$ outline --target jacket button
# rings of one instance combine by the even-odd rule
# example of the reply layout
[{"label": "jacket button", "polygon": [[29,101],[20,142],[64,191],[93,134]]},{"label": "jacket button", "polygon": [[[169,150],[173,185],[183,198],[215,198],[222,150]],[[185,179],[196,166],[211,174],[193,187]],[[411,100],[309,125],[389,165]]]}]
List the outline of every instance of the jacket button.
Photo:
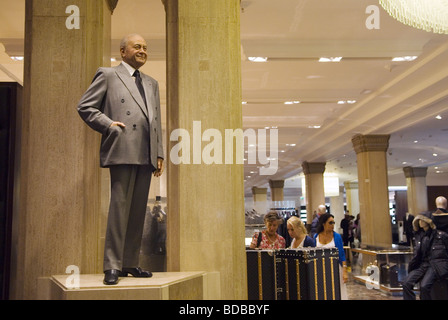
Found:
[{"label": "jacket button", "polygon": [[123,99],[120,101],[123,103],[126,101]]},{"label": "jacket button", "polygon": [[133,124],[133,129],[136,130],[136,126],[137,128],[136,124]]},{"label": "jacket button", "polygon": [[128,112],[125,114],[130,115],[131,114],[130,111],[126,111]]}]

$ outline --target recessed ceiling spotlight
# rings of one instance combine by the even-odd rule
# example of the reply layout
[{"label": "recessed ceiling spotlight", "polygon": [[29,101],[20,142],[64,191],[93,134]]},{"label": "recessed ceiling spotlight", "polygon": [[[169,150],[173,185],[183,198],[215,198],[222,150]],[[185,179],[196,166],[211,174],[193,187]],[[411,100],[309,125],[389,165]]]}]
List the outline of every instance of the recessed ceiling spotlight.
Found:
[{"label": "recessed ceiling spotlight", "polygon": [[418,143],[418,140],[414,140],[414,143]]},{"label": "recessed ceiling spotlight", "polygon": [[433,156],[436,157],[439,155],[437,153],[433,153]]},{"label": "recessed ceiling spotlight", "polygon": [[417,57],[418,56],[403,56],[399,57],[395,57],[391,60],[397,62],[401,62],[406,61],[406,62],[410,61],[414,61]]},{"label": "recessed ceiling spotlight", "polygon": [[356,100],[340,100],[339,99],[338,104],[353,104],[357,102]]},{"label": "recessed ceiling spotlight", "polygon": [[319,62],[340,62],[342,59],[342,57],[321,57],[319,60]]},{"label": "recessed ceiling spotlight", "polygon": [[323,76],[317,75],[310,75],[305,78],[307,79],[318,79],[323,78]]},{"label": "recessed ceiling spotlight", "polygon": [[442,116],[441,115],[437,115],[435,118],[439,120],[443,119],[442,118]]},{"label": "recessed ceiling spotlight", "polygon": [[247,101],[242,101],[243,106],[244,105],[247,104]]},{"label": "recessed ceiling spotlight", "polygon": [[252,62],[267,62],[268,60],[268,58],[266,57],[248,57],[248,60]]}]

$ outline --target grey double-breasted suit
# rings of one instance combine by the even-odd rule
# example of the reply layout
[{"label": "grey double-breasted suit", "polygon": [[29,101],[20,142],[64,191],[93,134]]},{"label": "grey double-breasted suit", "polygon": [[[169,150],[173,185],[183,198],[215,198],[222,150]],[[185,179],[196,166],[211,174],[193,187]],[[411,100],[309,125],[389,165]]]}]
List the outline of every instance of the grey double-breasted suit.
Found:
[{"label": "grey double-breasted suit", "polygon": [[[90,86],[83,96],[78,106],[78,111],[82,119],[93,129],[101,133],[102,137],[100,153],[100,163],[102,167],[121,164],[148,164],[149,154],[152,165],[157,169],[157,157],[164,158],[162,139],[159,90],[158,81],[142,73],[142,80],[146,95],[147,108],[136,86],[133,78],[122,63],[118,66],[110,68],[99,68]],[[113,121],[123,122],[127,127],[123,128],[116,126],[110,127]]]},{"label": "grey double-breasted suit", "polygon": [[[124,65],[119,66],[110,68],[99,68],[90,86],[82,97],[78,105],[78,111],[82,119],[93,129],[102,134],[100,150],[100,166],[110,168],[111,184],[111,196],[106,234],[103,270],[107,270],[137,267],[152,171],[157,167],[157,158],[164,158],[163,152],[160,104],[158,81],[144,74],[141,75],[146,101],[145,103],[130,72]],[[114,122],[121,122],[125,124],[125,128],[110,125]]]}]

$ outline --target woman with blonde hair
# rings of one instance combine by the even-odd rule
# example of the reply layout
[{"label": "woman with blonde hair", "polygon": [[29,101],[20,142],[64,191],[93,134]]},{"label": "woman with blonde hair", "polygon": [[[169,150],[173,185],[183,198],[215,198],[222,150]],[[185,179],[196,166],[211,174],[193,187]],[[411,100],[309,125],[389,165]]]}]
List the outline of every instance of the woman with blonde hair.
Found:
[{"label": "woman with blonde hair", "polygon": [[291,216],[287,221],[287,230],[292,240],[290,247],[292,249],[306,247],[315,247],[315,242],[312,238],[307,235],[307,231],[301,219],[295,216]]}]

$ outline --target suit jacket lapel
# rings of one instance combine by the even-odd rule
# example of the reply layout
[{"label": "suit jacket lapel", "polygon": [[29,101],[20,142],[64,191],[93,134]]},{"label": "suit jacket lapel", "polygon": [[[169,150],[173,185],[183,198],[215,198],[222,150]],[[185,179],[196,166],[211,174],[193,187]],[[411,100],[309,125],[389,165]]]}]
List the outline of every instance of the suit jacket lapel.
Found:
[{"label": "suit jacket lapel", "polygon": [[[116,67],[116,73],[126,87],[129,91],[134,99],[142,110],[146,117],[149,119],[148,115],[148,111],[136,85],[135,82],[134,78],[132,77],[124,66],[120,64],[120,65]],[[145,88],[145,93],[148,98],[148,96],[147,91]],[[149,101],[148,99],[147,97],[147,101]]]},{"label": "suit jacket lapel", "polygon": [[146,75],[143,74],[142,76],[143,80],[143,84],[145,92],[147,104],[148,118],[150,122],[153,120],[153,113],[154,115],[153,104],[149,102],[152,101],[152,97],[153,87],[151,82]]}]

